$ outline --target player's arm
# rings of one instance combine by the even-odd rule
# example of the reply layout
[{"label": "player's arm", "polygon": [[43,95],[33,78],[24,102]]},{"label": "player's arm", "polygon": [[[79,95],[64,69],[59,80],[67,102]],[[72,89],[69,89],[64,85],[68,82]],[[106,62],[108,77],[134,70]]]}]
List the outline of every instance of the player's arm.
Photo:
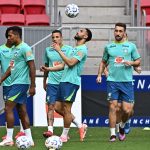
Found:
[{"label": "player's arm", "polygon": [[[46,83],[48,75],[48,71],[44,71],[43,86],[43,87],[46,92]],[[48,67],[49,66],[46,62],[45,65],[45,67]]]},{"label": "player's arm", "polygon": [[5,80],[11,75],[11,67],[10,65],[4,74],[1,78],[0,80],[0,84]]},{"label": "player's arm", "polygon": [[31,96],[35,95],[35,89],[36,85],[35,84],[35,80],[36,70],[34,60],[29,60],[31,61],[27,61],[27,63],[29,67],[29,73],[31,82],[30,86],[29,93]]},{"label": "player's arm", "polygon": [[97,83],[101,83],[102,77],[101,77],[104,71],[104,70],[106,67],[107,66],[105,61],[103,60],[102,60],[99,66],[98,73],[96,81]]},{"label": "player's arm", "polygon": [[124,64],[127,66],[131,66],[136,67],[140,66],[141,62],[141,58],[139,58],[133,61],[124,61]]},{"label": "player's arm", "polygon": [[78,59],[74,58],[69,58],[62,52],[60,47],[57,43],[53,43],[52,47],[53,45],[53,47],[59,54],[65,63],[66,64],[70,67],[71,67],[78,63],[80,61]]},{"label": "player's arm", "polygon": [[52,67],[42,66],[40,67],[40,71],[44,72],[48,72],[51,71],[51,72],[55,71],[59,71],[64,69],[65,64],[62,62],[60,64]]}]

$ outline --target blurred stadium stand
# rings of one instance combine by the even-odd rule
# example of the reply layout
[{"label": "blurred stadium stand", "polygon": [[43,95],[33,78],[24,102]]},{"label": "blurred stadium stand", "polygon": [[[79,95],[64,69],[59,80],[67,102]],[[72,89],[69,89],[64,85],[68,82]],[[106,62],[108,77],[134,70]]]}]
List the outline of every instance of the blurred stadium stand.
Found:
[{"label": "blurred stadium stand", "polygon": [[[134,42],[137,46],[140,53],[142,57],[142,69],[146,71],[150,71],[150,50],[149,33],[149,29],[144,22],[143,15],[141,15],[144,9],[141,2],[144,0],[137,0],[137,3],[133,0],[107,0],[103,1],[95,0],[83,0],[85,1],[77,0],[76,1],[66,0],[20,0],[19,8],[20,12],[24,17],[23,33],[24,33],[23,39],[32,46],[35,53],[37,71],[43,63],[43,58],[42,58],[45,48],[50,45],[50,41],[51,31],[55,29],[61,29],[63,33],[64,37],[64,43],[74,46],[74,41],[73,37],[78,29],[84,27],[88,27],[92,30],[93,34],[93,40],[86,44],[89,48],[88,57],[84,70],[84,74],[97,74],[98,67],[102,56],[104,45],[113,40],[113,30],[115,22],[123,22],[127,24],[127,30],[128,36],[130,41]],[[70,18],[66,16],[64,10],[67,4],[74,3],[78,5],[80,13],[76,18]],[[1,15],[1,25],[13,25],[13,16],[11,21],[7,21],[9,17],[3,17],[2,10]],[[19,22],[19,17],[15,17],[15,19],[18,19],[18,24],[16,20],[14,25],[20,25],[22,21]],[[4,36],[4,39],[0,39],[1,43],[6,40]],[[6,26],[0,29],[5,31]],[[16,0],[6,0],[11,2]],[[5,23],[2,20],[6,20]],[[4,0],[0,0],[1,1],[5,2]],[[15,13],[14,16],[18,14]]]}]

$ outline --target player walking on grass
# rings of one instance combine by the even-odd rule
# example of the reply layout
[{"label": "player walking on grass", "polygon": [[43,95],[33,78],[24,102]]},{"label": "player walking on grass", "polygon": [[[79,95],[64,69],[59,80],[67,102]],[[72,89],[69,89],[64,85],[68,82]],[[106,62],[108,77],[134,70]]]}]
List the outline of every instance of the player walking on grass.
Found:
[{"label": "player walking on grass", "polygon": [[[10,41],[7,40],[6,44],[1,45],[0,48],[0,59],[1,69],[2,75],[4,74],[9,66],[11,58],[11,51],[12,43],[11,45]],[[11,78],[9,77],[3,82],[2,87],[3,85],[3,98],[5,102],[7,99],[7,97],[11,88]],[[15,137],[16,139],[18,136],[25,135],[22,125],[21,120],[19,120],[20,124],[20,133],[19,131]],[[8,33],[6,31],[5,37],[6,35],[6,39],[8,37]],[[2,139],[5,139],[6,137],[7,136],[3,136]],[[19,115],[19,111],[17,108],[18,113]],[[6,124],[6,129],[7,127],[7,122]]]},{"label": "player walking on grass", "polygon": [[22,36],[22,30],[20,27],[14,26],[13,27],[9,27],[6,31],[8,34],[7,40],[11,42],[14,46],[12,47],[11,56],[10,66],[2,77],[1,80],[1,84],[9,75],[11,79],[11,88],[7,97],[7,99],[5,105],[6,118],[7,126],[7,132],[6,139],[4,139],[1,143],[0,141],[0,146],[11,146],[14,144],[13,141],[14,121],[14,117],[13,110],[16,106],[19,108],[20,116],[21,121],[24,129],[25,135],[30,139],[32,147],[34,144],[31,133],[29,120],[26,108],[27,94],[29,93],[32,97],[35,93],[35,69],[34,58],[30,47],[25,43],[21,40]]},{"label": "player walking on grass", "polygon": [[[86,42],[91,40],[92,36],[92,34],[90,30],[86,28],[85,29],[81,29],[75,36],[76,44],[76,48],[75,46],[74,50],[70,51],[65,55],[62,51],[60,45],[56,43],[53,43],[53,47],[60,56],[64,62],[56,67],[43,68],[43,70],[51,71],[58,70],[58,68],[64,69],[63,75],[60,81],[60,83],[58,89],[58,97],[55,105],[55,109],[59,114],[63,116],[64,122],[64,127],[61,136],[60,136],[63,142],[67,142],[68,140],[68,134],[70,127],[70,125],[73,120],[74,123],[75,119],[73,116],[71,112],[72,105],[75,100],[76,94],[79,88],[81,80],[81,73],[82,69],[87,57],[87,48],[85,44]],[[82,142],[84,138],[86,133],[86,126],[84,125],[79,128],[80,138],[80,139]],[[64,65],[65,62],[65,67]]]},{"label": "player walking on grass", "polygon": [[121,99],[122,107],[122,113],[120,126],[119,133],[119,140],[121,141],[125,140],[125,135],[124,128],[125,124],[132,114],[133,110],[134,96],[134,91],[132,83],[133,72],[132,68],[140,65],[140,56],[138,52],[137,51],[136,47],[133,43],[126,41],[124,41],[124,35],[126,31],[126,25],[123,23],[117,23],[115,26],[114,32],[115,42],[113,42],[105,47],[102,60],[99,67],[97,79],[96,79],[98,83],[101,83],[102,77],[101,77],[107,64],[108,64],[108,68],[107,87],[107,93],[108,91],[107,99],[109,102],[109,114],[110,136],[110,141],[113,142],[116,140],[115,125],[116,127],[116,115],[118,103]]},{"label": "player walking on grass", "polygon": [[[53,135],[53,131],[54,115],[54,110],[55,102],[57,98],[57,92],[58,88],[63,72],[63,70],[58,71],[44,72],[43,86],[46,91],[46,102],[48,106],[47,118],[48,126],[48,131],[44,132],[43,135],[45,138],[49,137]],[[47,47],[45,51],[44,62],[45,60],[45,66],[44,66],[41,68],[48,67],[56,67],[63,63],[63,61],[61,57],[59,55],[53,48],[54,47]],[[67,45],[63,45],[63,39],[62,34],[60,30],[54,30],[52,33],[52,41],[53,43],[57,43],[60,47],[62,52],[66,55],[67,52],[72,51],[73,48],[72,47]],[[79,129],[82,125],[76,121],[75,117],[74,117],[73,122]],[[46,81],[48,76],[48,85]]]}]

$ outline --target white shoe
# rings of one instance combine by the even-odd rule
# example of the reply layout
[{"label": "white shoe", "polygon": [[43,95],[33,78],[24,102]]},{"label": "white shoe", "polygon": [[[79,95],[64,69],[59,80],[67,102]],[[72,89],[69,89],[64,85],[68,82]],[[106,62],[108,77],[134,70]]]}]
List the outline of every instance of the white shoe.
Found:
[{"label": "white shoe", "polygon": [[13,140],[9,139],[5,138],[7,139],[4,139],[1,143],[0,141],[0,146],[13,146],[14,144]]},{"label": "white shoe", "polygon": [[33,139],[31,142],[31,147],[34,147],[35,145]]}]

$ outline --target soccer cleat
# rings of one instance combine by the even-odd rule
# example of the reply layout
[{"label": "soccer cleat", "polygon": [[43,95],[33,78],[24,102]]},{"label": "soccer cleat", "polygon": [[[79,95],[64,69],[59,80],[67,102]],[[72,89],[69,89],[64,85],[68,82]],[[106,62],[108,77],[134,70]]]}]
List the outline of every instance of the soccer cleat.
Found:
[{"label": "soccer cleat", "polygon": [[131,128],[130,127],[130,123],[128,121],[125,125],[124,130],[126,135],[127,134],[130,132]]},{"label": "soccer cleat", "polygon": [[86,135],[87,129],[88,126],[86,124],[82,124],[82,127],[80,128],[79,129],[80,141],[83,141]]},{"label": "soccer cleat", "polygon": [[43,136],[46,138],[50,137],[54,134],[50,131],[47,131],[43,133]]},{"label": "soccer cleat", "polygon": [[68,136],[60,136],[61,141],[64,143],[68,141]]},{"label": "soccer cleat", "polygon": [[25,133],[21,131],[20,132],[19,131],[15,137],[15,139],[16,139],[21,136],[25,136]]},{"label": "soccer cleat", "polygon": [[116,140],[116,135],[112,135],[109,140],[111,142],[115,142]]},{"label": "soccer cleat", "polygon": [[14,144],[13,140],[7,139],[8,138],[4,139],[1,143],[0,141],[0,146],[13,146]]},{"label": "soccer cleat", "polygon": [[118,137],[120,141],[124,141],[126,137],[125,133],[124,128],[119,127],[121,128],[118,130],[120,130],[119,133]]}]

